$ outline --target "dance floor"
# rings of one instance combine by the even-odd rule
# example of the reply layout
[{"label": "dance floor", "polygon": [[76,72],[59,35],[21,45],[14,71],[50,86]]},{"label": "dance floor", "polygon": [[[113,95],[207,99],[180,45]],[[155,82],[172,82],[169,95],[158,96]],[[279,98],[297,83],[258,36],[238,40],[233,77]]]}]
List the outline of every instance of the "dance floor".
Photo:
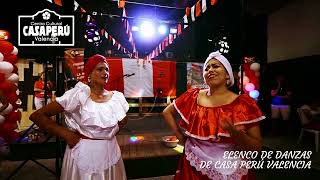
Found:
[{"label": "dance floor", "polygon": [[[121,133],[117,135],[117,140],[119,144],[127,173],[128,179],[132,179],[170,175],[175,174],[175,172],[182,149],[179,148],[180,152],[172,148],[165,146],[161,138],[166,135],[171,135],[167,132],[156,132],[154,133],[141,133],[137,134],[127,133]],[[48,167],[46,163],[43,164],[40,159],[50,159],[56,157],[57,148],[64,149],[65,142],[62,142],[62,147],[55,143],[55,138],[52,138],[48,143],[36,143],[16,144],[12,146],[12,155],[7,159],[15,162],[22,161],[14,166],[17,168],[19,164],[20,166],[23,160],[29,159],[28,164],[37,161]],[[13,165],[6,173],[5,178],[14,171]],[[49,167],[52,173],[56,170],[52,164]],[[19,170],[13,174],[20,174],[20,170]],[[39,165],[38,168],[42,169]],[[4,162],[8,163],[9,161]]]},{"label": "dance floor", "polygon": [[162,138],[164,135],[168,135],[169,134],[159,133],[147,133],[143,134],[137,134],[134,136],[125,134],[123,135],[118,135],[117,138],[122,154],[123,159],[126,160],[130,160],[146,158],[153,158],[171,156],[179,156],[181,153],[174,149],[166,146],[162,143]]},{"label": "dance floor", "polygon": [[133,135],[129,134],[121,134],[117,136],[117,139],[122,153],[128,178],[131,179],[151,177],[171,175],[174,174],[177,167],[179,158],[181,154],[182,148],[172,148],[165,146],[162,141],[162,137],[171,134],[160,132],[156,132],[154,133],[142,133]]}]

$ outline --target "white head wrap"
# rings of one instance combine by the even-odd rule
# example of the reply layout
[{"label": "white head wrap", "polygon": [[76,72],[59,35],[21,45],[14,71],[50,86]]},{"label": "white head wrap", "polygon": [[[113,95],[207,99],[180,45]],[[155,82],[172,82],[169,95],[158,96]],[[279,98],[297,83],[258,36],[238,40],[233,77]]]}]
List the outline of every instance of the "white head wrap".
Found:
[{"label": "white head wrap", "polygon": [[225,68],[229,76],[230,83],[228,84],[228,88],[229,87],[233,86],[234,82],[234,78],[232,68],[228,60],[218,51],[210,53],[205,62],[203,68],[203,72],[205,69],[207,64],[211,59],[215,59],[219,61]]}]

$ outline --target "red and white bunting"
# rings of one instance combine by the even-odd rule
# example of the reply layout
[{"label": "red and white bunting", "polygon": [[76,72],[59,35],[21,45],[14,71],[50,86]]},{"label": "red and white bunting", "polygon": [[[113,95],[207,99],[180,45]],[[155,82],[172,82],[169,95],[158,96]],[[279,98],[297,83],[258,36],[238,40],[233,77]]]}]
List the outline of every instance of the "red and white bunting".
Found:
[{"label": "red and white bunting", "polygon": [[202,13],[204,13],[207,9],[206,0],[202,0],[201,2],[202,6],[201,10],[202,8]]},{"label": "red and white bunting", "polygon": [[75,0],[74,2],[74,11],[76,11],[78,9],[79,5]]},{"label": "red and white bunting", "polygon": [[168,38],[169,40],[169,44],[172,44],[174,39],[173,38],[173,34],[169,34]]},{"label": "red and white bunting", "polygon": [[[132,55],[133,54],[128,51],[115,39],[104,29],[100,31],[103,33],[106,38],[107,39],[112,42],[112,45],[118,50],[124,53],[129,55],[131,57]],[[74,1],[74,11],[75,11],[80,8],[80,10],[82,13],[86,12],[85,9],[84,9],[80,6],[78,2]],[[62,6],[62,4],[61,0],[47,0],[48,2],[53,3],[54,3],[59,6]],[[135,56],[135,58],[137,54],[138,55],[136,51],[135,45],[133,44],[133,48]],[[132,35],[131,31],[130,30],[131,36],[132,41],[133,43]],[[126,2],[123,0],[121,0],[122,3]],[[129,27],[129,23],[128,26],[126,27]],[[90,17],[90,15],[87,16]]]},{"label": "red and white bunting", "polygon": [[202,6],[201,5],[201,1],[198,1],[195,6],[195,16],[198,17],[201,15],[202,9],[201,11]]},{"label": "red and white bunting", "polygon": [[118,8],[124,8],[125,6],[125,0],[118,0]]},{"label": "red and white bunting", "polygon": [[[132,47],[134,56],[136,58],[138,58],[138,51],[137,53],[136,49],[132,33],[131,27],[128,20],[126,19],[124,19],[123,22],[124,22],[124,26],[126,34],[128,35],[129,41]],[[123,17],[127,17],[127,14],[125,8],[123,8],[123,12],[122,15]]]},{"label": "red and white bunting", "polygon": [[185,15],[183,16],[184,28],[184,29],[188,27],[188,17],[189,16]]},{"label": "red and white bunting", "polygon": [[197,17],[201,16],[201,14],[206,12],[207,8],[207,4],[209,4],[212,6],[216,5],[218,0],[199,0],[190,8],[191,7],[187,7],[185,10],[185,14],[182,19],[183,23],[184,24],[181,24],[179,23],[176,28],[177,28],[177,34],[169,34],[157,47],[156,45],[156,49],[151,52],[146,58],[149,59],[155,58],[157,55],[154,53],[157,52],[157,49],[160,49],[160,53],[159,54],[165,50],[167,46],[173,43],[174,39],[176,39],[180,34],[181,36],[182,31],[188,27],[192,22],[196,21]]},{"label": "red and white bunting", "polygon": [[217,2],[217,0],[211,0],[211,4],[212,6],[216,4]]},{"label": "red and white bunting", "polygon": [[54,3],[59,6],[62,6],[62,4],[61,0],[54,0]]},{"label": "red and white bunting", "polygon": [[161,44],[158,45],[159,53],[161,54],[162,53],[162,49]]},{"label": "red and white bunting", "polygon": [[193,23],[195,20],[195,6],[194,4],[191,8],[191,19]]}]

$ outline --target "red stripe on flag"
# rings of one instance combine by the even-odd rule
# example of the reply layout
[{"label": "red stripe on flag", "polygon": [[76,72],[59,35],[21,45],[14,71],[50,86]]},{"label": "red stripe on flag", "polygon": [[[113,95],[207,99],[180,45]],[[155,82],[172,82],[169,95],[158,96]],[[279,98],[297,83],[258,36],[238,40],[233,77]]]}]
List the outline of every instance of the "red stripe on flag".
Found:
[{"label": "red stripe on flag", "polygon": [[171,96],[171,97],[176,96],[176,62],[166,61],[152,61],[153,67],[153,87],[154,95],[158,97],[162,97]]},{"label": "red stripe on flag", "polygon": [[109,72],[110,76],[107,84],[106,87],[107,90],[115,90],[124,93],[124,86],[123,71],[122,60],[121,58],[117,59],[110,58],[110,60],[108,57],[107,61],[109,65]]}]

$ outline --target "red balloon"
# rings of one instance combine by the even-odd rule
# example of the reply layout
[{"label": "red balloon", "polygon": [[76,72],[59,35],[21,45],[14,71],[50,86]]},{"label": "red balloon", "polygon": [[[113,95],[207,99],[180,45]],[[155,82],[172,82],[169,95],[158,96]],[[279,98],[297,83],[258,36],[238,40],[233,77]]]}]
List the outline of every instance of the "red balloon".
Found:
[{"label": "red balloon", "polygon": [[2,126],[0,126],[0,137],[3,137],[4,139],[7,143],[11,143],[17,140],[18,140],[19,136],[20,137],[19,133],[17,133],[17,132],[13,130],[9,131]]},{"label": "red balloon", "polygon": [[18,68],[14,63],[13,65],[13,69],[12,73],[18,74]]},{"label": "red balloon", "polygon": [[0,51],[5,57],[7,54],[11,54],[12,50],[13,52],[14,47],[10,42],[6,41],[0,41]]},{"label": "red balloon", "polygon": [[16,122],[21,120],[21,112],[19,111],[11,111],[9,114],[5,115],[5,122],[12,123],[16,123]]},{"label": "red balloon", "polygon": [[16,141],[17,141],[20,136],[20,134],[15,131],[11,131],[6,137],[5,140],[10,143],[12,143]]},{"label": "red balloon", "polygon": [[15,91],[14,92],[7,94],[6,98],[8,102],[12,104],[12,105],[15,104],[16,104],[16,102],[18,99],[18,97]]},{"label": "red balloon", "polygon": [[13,106],[12,111],[16,111],[20,106],[15,103],[13,105],[12,103],[12,108]]},{"label": "red balloon", "polygon": [[4,73],[0,73],[0,83],[4,82],[6,78],[5,79],[5,74]]},{"label": "red balloon", "polygon": [[2,92],[6,94],[13,92],[14,90],[14,92],[16,91],[16,87],[14,83],[7,81],[0,83],[0,90],[4,91]]},{"label": "red balloon", "polygon": [[13,54],[9,54],[5,56],[4,59],[5,61],[9,62],[13,65],[17,63],[18,61],[18,59],[16,55]]},{"label": "red balloon", "polygon": [[13,131],[17,128],[17,127],[16,123],[10,123],[5,120],[4,123],[1,124],[2,128],[6,131],[8,132]]}]

